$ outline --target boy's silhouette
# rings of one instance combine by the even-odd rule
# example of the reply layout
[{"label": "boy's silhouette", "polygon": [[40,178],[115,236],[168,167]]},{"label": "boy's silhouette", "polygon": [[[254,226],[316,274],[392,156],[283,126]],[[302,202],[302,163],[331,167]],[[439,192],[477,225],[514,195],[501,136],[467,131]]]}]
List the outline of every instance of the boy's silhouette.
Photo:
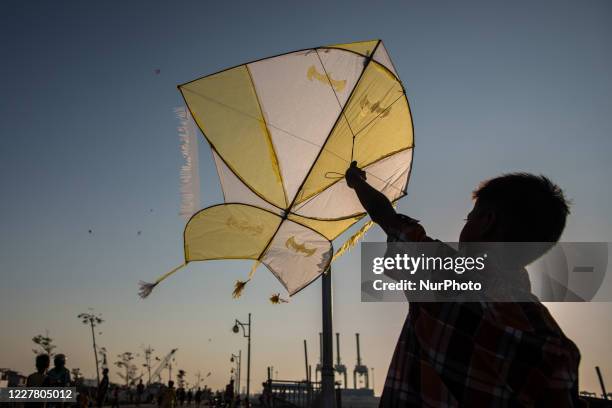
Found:
[{"label": "boy's silhouette", "polygon": [[[29,375],[26,380],[26,387],[44,387],[47,383],[47,379],[46,372],[49,367],[50,363],[50,359],[49,355],[45,354],[40,354],[36,356],[35,362],[36,368],[36,372]],[[25,404],[26,408],[27,407],[35,408],[44,407],[45,404],[41,402],[33,402]]]},{"label": "boy's silhouette", "polygon": [[27,387],[41,387],[45,384],[46,376],[46,372],[50,364],[50,360],[49,355],[45,354],[40,354],[36,356],[35,362],[37,371],[31,374],[27,377],[26,384]]},{"label": "boy's silhouette", "polygon": [[[540,302],[524,303],[462,302],[428,303],[410,302],[409,312],[399,338],[389,369],[380,403],[380,407],[459,407],[502,406],[571,407],[578,406],[578,367],[580,356],[578,349],[563,333],[548,311]],[[460,242],[555,242],[560,238],[569,210],[561,189],[545,177],[522,173],[505,175],[485,182],[473,193],[475,204],[460,235]],[[345,176],[348,186],[354,189],[361,203],[371,217],[386,233],[390,242],[417,242],[432,241],[417,220],[396,213],[388,198],[367,183],[365,174],[353,161]],[[524,268],[519,268],[513,276],[503,276],[514,287],[530,291],[529,279]]]},{"label": "boy's silhouette", "polygon": [[55,387],[66,387],[70,386],[71,380],[70,372],[65,366],[66,362],[66,358],[64,354],[57,354],[54,358],[54,368],[48,371],[47,378],[48,386]]}]

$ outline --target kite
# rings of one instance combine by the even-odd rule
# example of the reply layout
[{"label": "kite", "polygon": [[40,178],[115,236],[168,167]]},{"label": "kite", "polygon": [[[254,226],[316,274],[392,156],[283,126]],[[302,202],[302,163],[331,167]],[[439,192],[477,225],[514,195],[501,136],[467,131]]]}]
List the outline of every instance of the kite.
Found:
[{"label": "kite", "polygon": [[[195,212],[187,222],[184,232],[184,262],[152,283],[141,282],[140,295],[146,298],[158,283],[194,260],[249,259],[256,261],[247,280],[238,282],[233,295],[238,296],[259,264],[264,264],[278,279],[291,297],[328,270],[332,261],[358,241],[373,223],[368,222],[334,254],[331,242],[366,215],[354,192],[347,185],[343,176],[352,161],[365,170],[369,183],[395,203],[405,195],[411,169],[414,143],[411,112],[403,85],[381,40],[374,40],[305,49],[243,64],[187,82],[178,87],[195,123],[210,146],[225,201]],[[279,293],[270,298],[282,303]]]}]

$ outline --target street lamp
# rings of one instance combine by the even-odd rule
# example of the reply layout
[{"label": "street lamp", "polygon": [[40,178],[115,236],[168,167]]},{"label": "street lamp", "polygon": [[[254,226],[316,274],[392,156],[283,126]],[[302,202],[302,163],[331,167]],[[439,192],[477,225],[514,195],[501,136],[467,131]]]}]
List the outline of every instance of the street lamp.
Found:
[{"label": "street lamp", "polygon": [[248,323],[243,323],[236,319],[232,331],[237,334],[242,327],[243,337],[247,338],[248,343],[247,352],[247,372],[246,395],[247,407],[250,407],[250,371],[251,349],[251,327],[252,329],[251,320],[251,315],[249,312],[248,317]]}]

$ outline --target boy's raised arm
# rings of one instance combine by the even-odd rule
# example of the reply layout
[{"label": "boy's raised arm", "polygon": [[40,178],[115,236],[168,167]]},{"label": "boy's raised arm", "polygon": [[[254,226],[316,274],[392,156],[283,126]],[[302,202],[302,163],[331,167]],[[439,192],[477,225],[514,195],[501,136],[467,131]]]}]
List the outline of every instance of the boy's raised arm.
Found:
[{"label": "boy's raised arm", "polygon": [[355,160],[346,172],[345,176],[347,184],[350,188],[354,189],[360,202],[371,218],[376,223],[389,235],[397,222],[397,214],[388,198],[383,194],[368,184],[366,180],[366,172],[357,167]]}]

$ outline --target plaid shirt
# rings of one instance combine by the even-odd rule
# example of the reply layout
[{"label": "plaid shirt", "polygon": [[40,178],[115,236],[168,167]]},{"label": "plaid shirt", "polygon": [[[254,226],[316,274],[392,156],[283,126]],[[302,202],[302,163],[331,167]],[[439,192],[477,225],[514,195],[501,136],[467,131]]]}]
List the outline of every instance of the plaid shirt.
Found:
[{"label": "plaid shirt", "polygon": [[[544,305],[536,301],[529,303],[461,303],[457,302],[423,303],[412,302],[391,362],[380,403],[381,407],[551,407],[559,408],[580,406],[578,399],[578,367],[580,356],[578,349],[563,333]],[[393,241],[402,239],[402,235],[389,238]]]}]

